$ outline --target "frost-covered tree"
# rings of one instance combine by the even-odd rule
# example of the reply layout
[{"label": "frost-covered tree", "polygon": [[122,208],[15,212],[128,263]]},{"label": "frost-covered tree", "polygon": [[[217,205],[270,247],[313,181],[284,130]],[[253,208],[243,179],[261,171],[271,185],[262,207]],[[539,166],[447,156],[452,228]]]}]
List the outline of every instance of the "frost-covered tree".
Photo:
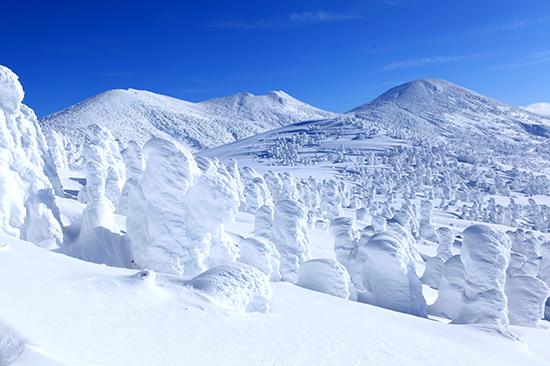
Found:
[{"label": "frost-covered tree", "polygon": [[426,302],[422,293],[422,286],[416,274],[414,262],[410,258],[405,249],[406,243],[402,236],[393,231],[389,231],[375,234],[359,249],[366,258],[361,270],[362,287],[366,290],[358,294],[359,301],[397,311],[419,316],[426,316],[425,310]]},{"label": "frost-covered tree", "polygon": [[126,181],[121,191],[118,209],[118,213],[122,215],[127,215],[129,203],[128,200],[131,187],[140,187],[144,168],[146,167],[141,148],[135,141],[129,141],[126,148],[121,152],[126,168]]},{"label": "frost-covered tree", "polygon": [[357,240],[354,220],[347,217],[340,217],[331,221],[329,228],[329,230],[334,239],[334,249],[337,261],[346,267],[347,267],[353,251],[357,245]]},{"label": "frost-covered tree", "polygon": [[225,234],[223,225],[232,220],[238,210],[239,200],[237,183],[233,177],[219,162],[215,162],[202,174],[191,153],[177,143],[159,139],[152,139],[145,144],[143,151],[147,161],[140,187],[130,190],[127,228],[132,244],[136,264],[142,268],[148,268],[161,272],[179,274],[194,275],[216,265],[234,261],[237,256],[237,249]]},{"label": "frost-covered tree", "polygon": [[124,165],[118,152],[115,147],[116,143],[107,128],[91,125],[86,129],[87,138],[83,151],[83,155],[86,160],[86,184],[79,193],[78,200],[87,205],[82,214],[80,234],[76,242],[61,251],[66,254],[87,261],[121,267],[130,267],[131,251],[121,240],[121,234],[114,218],[115,207],[113,200],[118,203],[121,190],[121,182],[124,177]]},{"label": "frost-covered tree", "polygon": [[59,212],[54,199],[54,193],[63,194],[58,179],[55,166],[51,160],[45,139],[40,129],[34,112],[22,103],[24,95],[23,89],[16,75],[8,68],[0,65],[0,230],[6,233],[34,243],[39,246],[50,249],[62,245],[62,233]]},{"label": "frost-covered tree", "polygon": [[503,289],[506,279],[506,271],[509,261],[511,244],[509,238],[503,233],[486,225],[473,225],[463,231],[463,240],[460,257],[465,269],[465,280],[460,309],[453,323],[460,324],[485,323],[507,327],[509,323],[507,315],[507,299]]},{"label": "frost-covered tree", "polygon": [[280,255],[274,244],[267,239],[262,237],[249,237],[239,241],[239,247],[240,253],[239,262],[248,264],[257,268],[267,275],[271,281],[280,281],[281,277],[280,272]]},{"label": "frost-covered tree", "polygon": [[460,258],[460,255],[455,255],[447,260],[442,267],[442,273],[437,300],[426,308],[426,312],[431,315],[444,317],[451,320],[456,317],[460,309],[464,288],[465,275],[464,266]]},{"label": "frost-covered tree", "polygon": [[282,279],[287,282],[295,283],[297,278],[297,272],[299,265],[311,258],[309,237],[307,229],[307,218],[305,208],[301,203],[289,200],[281,200],[275,206],[274,213],[273,228],[271,240],[275,245],[281,256],[281,268],[280,268]]},{"label": "frost-covered tree", "polygon": [[323,258],[321,259],[312,259],[302,263],[298,269],[296,285],[302,287],[312,290],[347,299],[351,296],[349,288],[350,282],[350,278],[346,269],[342,264],[330,259]]}]

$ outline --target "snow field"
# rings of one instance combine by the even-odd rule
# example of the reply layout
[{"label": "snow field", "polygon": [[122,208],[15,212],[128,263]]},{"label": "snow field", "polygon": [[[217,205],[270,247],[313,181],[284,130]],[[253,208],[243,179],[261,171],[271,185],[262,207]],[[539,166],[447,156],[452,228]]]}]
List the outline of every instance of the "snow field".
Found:
[{"label": "snow field", "polygon": [[[473,145],[469,151],[458,144],[441,145],[436,141],[470,125],[485,134],[484,123],[470,122],[471,111],[463,110],[446,117],[455,124],[449,129],[433,119],[434,135],[422,136],[369,120],[371,106],[394,106],[427,117],[410,105],[421,102],[428,107],[444,93],[460,95],[480,111],[506,111],[506,107],[484,109],[491,101],[440,81],[413,82],[346,116],[291,125],[195,156],[180,143],[159,138],[151,139],[143,147],[132,141],[120,154],[121,146],[104,126],[88,125],[85,143],[77,146],[49,131],[47,143],[31,110],[20,103],[24,94],[15,74],[0,67],[0,119],[3,136],[0,189],[2,224],[0,255],[0,293],[10,301],[0,303],[0,364],[154,364],[201,363],[348,364],[447,364],[516,363],[544,364],[550,357],[542,345],[548,337],[544,303],[548,296],[549,178],[536,172],[545,169],[544,135],[526,137],[535,122],[532,114],[516,114],[520,122],[505,118],[500,122],[508,135],[491,140],[489,158]],[[271,93],[263,100],[245,94],[209,103],[213,105],[259,110],[275,101],[288,104],[285,94]],[[527,160],[520,169],[516,164],[526,146],[538,149],[537,159]],[[398,121],[409,129],[420,121],[409,116]],[[522,142],[508,152],[513,139]],[[66,167],[86,170],[75,174]]]}]

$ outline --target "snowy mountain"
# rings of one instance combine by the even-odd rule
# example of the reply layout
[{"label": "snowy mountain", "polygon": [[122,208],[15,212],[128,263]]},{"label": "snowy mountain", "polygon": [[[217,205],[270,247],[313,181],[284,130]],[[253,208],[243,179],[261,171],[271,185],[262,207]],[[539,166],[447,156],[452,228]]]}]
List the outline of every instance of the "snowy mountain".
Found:
[{"label": "snowy mountain", "polygon": [[[293,165],[290,161],[314,161],[322,155],[337,154],[344,149],[354,150],[356,155],[368,152],[374,143],[376,149],[382,138],[391,148],[398,145],[421,146],[443,146],[460,160],[469,159],[470,154],[489,154],[500,159],[501,163],[541,169],[550,169],[550,118],[527,111],[481,95],[443,80],[424,79],[407,83],[391,89],[374,100],[335,118],[302,122],[272,130],[228,145],[201,152],[205,156],[216,156],[225,161],[231,158],[246,161],[262,161],[264,165]],[[297,155],[289,160],[289,151],[283,141],[290,142]]]},{"label": "snowy mountain", "polygon": [[446,81],[435,79],[421,79],[404,84],[391,89],[372,101],[356,108],[346,113],[362,119],[384,125],[387,129],[407,132],[418,139],[435,139],[445,143],[452,143],[474,149],[479,152],[489,150],[507,154],[512,146],[518,147],[525,143],[547,142],[537,137],[550,138],[550,118],[489,98]]},{"label": "snowy mountain", "polygon": [[107,91],[61,111],[40,119],[40,123],[45,132],[53,130],[66,136],[73,142],[83,142],[85,134],[85,128],[92,123],[108,128],[116,138],[124,144],[133,139],[142,145],[152,137],[172,138],[195,150],[217,146],[247,137],[274,128],[305,120],[333,117],[337,114],[318,109],[295,99],[281,91],[275,91],[263,96],[255,96],[249,93],[242,93],[224,98],[218,98],[199,103],[192,103],[146,91],[118,89]]}]

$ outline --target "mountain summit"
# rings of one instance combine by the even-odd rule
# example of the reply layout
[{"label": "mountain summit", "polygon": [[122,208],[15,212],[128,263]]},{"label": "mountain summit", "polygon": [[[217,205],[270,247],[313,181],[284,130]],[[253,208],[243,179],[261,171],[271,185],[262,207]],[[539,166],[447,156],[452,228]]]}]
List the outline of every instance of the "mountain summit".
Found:
[{"label": "mountain summit", "polygon": [[539,136],[550,137],[550,118],[529,112],[523,109],[487,97],[444,80],[434,79],[420,79],[392,88],[374,100],[346,113],[360,118],[385,123],[397,129],[409,129],[414,133],[426,136],[441,136],[454,139],[465,136],[492,140],[496,138],[503,141],[516,140],[522,141],[533,136]]},{"label": "mountain summit", "polygon": [[300,123],[279,128],[223,147],[201,152],[205,156],[222,156],[226,159],[234,158],[248,165],[254,158],[270,167],[277,162],[286,165],[304,164],[305,161],[330,162],[341,159],[345,151],[353,151],[360,155],[378,144],[389,149],[398,145],[417,146],[444,146],[456,157],[467,160],[473,154],[498,157],[512,165],[537,167],[548,166],[546,162],[550,156],[550,118],[490,98],[443,80],[425,79],[410,82],[391,89],[372,101],[334,118]]},{"label": "mountain summit", "polygon": [[199,103],[193,103],[150,92],[131,89],[125,90],[116,89],[102,93],[61,111],[40,119],[40,124],[44,130],[54,130],[76,141],[84,141],[86,126],[93,123],[106,127],[123,143],[133,140],[143,143],[153,137],[160,137],[174,139],[196,150],[221,145],[271,129],[306,120],[336,117],[336,113],[324,111],[297,100],[282,91],[274,91],[262,96],[255,96],[249,93],[242,93],[227,97],[214,99]]}]

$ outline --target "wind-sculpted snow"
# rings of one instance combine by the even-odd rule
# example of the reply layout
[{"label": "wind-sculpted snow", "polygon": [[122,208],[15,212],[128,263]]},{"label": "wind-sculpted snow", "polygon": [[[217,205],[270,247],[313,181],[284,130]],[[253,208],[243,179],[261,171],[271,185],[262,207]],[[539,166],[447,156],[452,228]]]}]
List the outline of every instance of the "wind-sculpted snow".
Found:
[{"label": "wind-sculpted snow", "polygon": [[302,263],[298,269],[296,285],[301,287],[339,297],[346,299],[351,295],[348,287],[350,282],[350,277],[345,267],[341,264],[330,259],[313,259]]},{"label": "wind-sculpted snow", "polygon": [[272,293],[271,286],[266,275],[258,269],[252,266],[241,263],[232,263],[214,267],[204,272],[190,280],[188,284],[213,303],[223,308],[236,311],[247,312],[255,312],[266,313],[269,311],[272,298]]},{"label": "wind-sculpted snow", "polygon": [[91,125],[86,128],[87,138],[83,148],[83,155],[86,160],[87,180],[87,185],[83,188],[79,194],[79,201],[83,203],[92,203],[100,201],[105,197],[112,203],[115,208],[118,208],[119,200],[124,183],[126,179],[125,174],[125,166],[119,150],[118,145],[111,134],[108,130],[97,125]]},{"label": "wind-sculpted snow", "polygon": [[239,208],[239,201],[238,188],[223,165],[216,161],[216,165],[197,178],[195,182],[189,189],[183,200],[184,209],[186,213],[185,222],[188,241],[197,248],[201,248],[206,244],[207,255],[203,263],[208,268],[221,264],[235,261],[237,257],[237,248],[229,239],[224,230],[224,225],[233,220]]},{"label": "wind-sculpted snow", "polygon": [[276,282],[281,280],[280,269],[280,255],[274,244],[264,237],[249,237],[240,241],[238,245],[240,251],[239,262],[247,264],[257,268],[267,275],[270,281]]},{"label": "wind-sculpted snow", "polygon": [[455,255],[447,260],[443,265],[442,270],[441,282],[440,282],[437,300],[426,308],[426,312],[431,315],[441,316],[453,320],[457,315],[460,308],[464,289],[465,273],[464,266],[460,258],[460,255]]},{"label": "wind-sculpted snow", "polygon": [[0,317],[0,366],[25,366],[29,365],[52,366],[64,366],[65,364],[52,359],[44,354],[42,350],[36,348],[30,345],[30,341],[16,330],[5,322]]},{"label": "wind-sculpted snow", "polygon": [[16,359],[20,357],[25,350],[26,344],[26,339],[23,337],[15,330],[7,324],[0,318],[0,366],[7,366],[13,363]]},{"label": "wind-sculpted snow", "polygon": [[131,189],[140,189],[143,172],[145,167],[145,163],[141,148],[135,141],[129,141],[126,148],[121,152],[126,168],[126,180],[120,194],[120,198],[118,206],[118,214],[127,215],[129,208],[129,195]]},{"label": "wind-sculpted snow", "polygon": [[273,231],[270,239],[275,245],[281,256],[280,265],[280,271],[283,280],[288,282],[295,283],[297,278],[297,271],[299,266],[304,262],[311,259],[310,244],[307,228],[307,220],[305,208],[301,203],[289,200],[282,200],[276,204],[274,210]]},{"label": "wind-sculpted snow", "polygon": [[55,130],[46,131],[45,136],[48,146],[52,160],[55,165],[57,169],[68,169],[69,165],[67,156],[67,152],[65,146],[67,138],[59,134]]},{"label": "wind-sculpted snow", "polygon": [[232,176],[221,163],[213,160],[204,173],[200,171],[191,153],[177,143],[159,139],[152,139],[144,146],[143,151],[147,161],[140,187],[138,182],[130,188],[128,198],[129,205],[127,227],[133,250],[135,264],[141,268],[149,268],[159,272],[178,274],[195,275],[210,267],[237,260],[237,249],[224,232],[224,224],[232,220],[237,212],[239,204],[238,187]]},{"label": "wind-sculpted snow", "polygon": [[125,90],[116,89],[102,93],[70,107],[41,119],[40,124],[46,130],[54,130],[68,137],[75,142],[83,143],[85,135],[84,129],[90,124],[97,124],[110,130],[117,139],[124,143],[130,140],[143,144],[154,137],[176,140],[194,150],[217,146],[250,136],[267,130],[305,120],[334,117],[338,114],[321,110],[301,102],[281,91],[275,91],[263,96],[255,96],[249,93],[236,94],[230,97],[214,99],[200,103],[192,103],[149,92],[131,89]]},{"label": "wind-sculpted snow", "polygon": [[507,305],[508,313],[508,317],[511,325],[517,325],[531,327],[537,327],[539,320],[543,318],[545,305],[546,300],[550,294],[548,286],[542,281],[536,277],[525,275],[518,275],[507,279],[505,286],[505,292],[508,300]]},{"label": "wind-sculpted snow", "polygon": [[433,226],[432,215],[432,211],[433,207],[431,202],[429,200],[425,200],[421,202],[421,218],[419,222],[419,233],[420,237],[426,240],[433,242],[438,242],[437,235]]},{"label": "wind-sculpted snow", "polygon": [[0,66],[0,230],[9,234],[32,242],[39,246],[50,249],[59,246],[63,242],[59,213],[54,197],[54,188],[57,194],[62,194],[61,188],[55,166],[51,160],[45,139],[39,127],[33,111],[21,103],[24,95],[22,87],[14,73],[4,66]]},{"label": "wind-sculpted snow", "polygon": [[334,239],[334,249],[338,262],[347,267],[353,252],[356,248],[358,244],[357,242],[358,238],[356,237],[355,222],[353,219],[345,217],[340,217],[331,221],[329,228],[329,230]]},{"label": "wind-sculpted snow", "polygon": [[506,271],[510,256],[511,243],[508,237],[503,233],[486,225],[473,225],[462,232],[463,240],[460,257],[465,269],[465,280],[461,306],[457,316],[452,322],[459,324],[487,323],[492,325],[508,327],[509,322],[506,309],[507,301],[504,291],[504,286],[506,279]]},{"label": "wind-sculpted snow", "polygon": [[436,230],[439,243],[437,250],[437,255],[428,259],[426,262],[426,267],[420,282],[438,290],[442,279],[442,275],[443,267],[447,260],[453,256],[452,247],[454,236],[449,228],[443,227]]},{"label": "wind-sculpted snow", "polygon": [[121,234],[115,222],[114,216],[115,206],[118,202],[124,178],[124,165],[117,149],[116,144],[109,131],[96,125],[92,125],[87,128],[88,138],[83,150],[86,161],[86,184],[79,193],[78,200],[87,205],[82,214],[80,233],[76,242],[59,250],[63,253],[87,261],[119,267],[126,267],[130,265],[132,258],[131,250],[121,239]]},{"label": "wind-sculpted snow", "polygon": [[273,205],[272,199],[267,185],[263,176],[255,172],[255,170],[249,167],[245,167],[242,169],[242,173],[244,180],[244,191],[243,193],[245,201],[245,211],[252,213],[255,213],[262,205]]},{"label": "wind-sculpted snow", "polygon": [[374,234],[359,249],[360,255],[366,258],[361,270],[362,286],[366,291],[359,293],[359,301],[397,311],[419,316],[426,316],[425,310],[426,302],[422,293],[422,286],[416,274],[414,262],[410,258],[405,249],[406,244],[404,238],[393,230]]},{"label": "wind-sculpted snow", "polygon": [[152,139],[144,146],[143,153],[147,159],[147,164],[143,174],[141,192],[136,192],[136,196],[142,196],[141,200],[130,196],[130,202],[142,202],[142,208],[135,207],[129,211],[140,217],[129,215],[130,224],[127,228],[132,244],[136,264],[142,268],[149,268],[159,272],[180,274],[184,272],[191,274],[196,274],[201,272],[206,268],[202,265],[207,247],[197,248],[188,244],[183,201],[185,195],[200,173],[191,153],[174,143],[159,139]]},{"label": "wind-sculpted snow", "polygon": [[254,228],[254,235],[257,237],[261,237],[269,239],[271,235],[273,228],[273,207],[265,205],[258,209],[255,213]]}]

